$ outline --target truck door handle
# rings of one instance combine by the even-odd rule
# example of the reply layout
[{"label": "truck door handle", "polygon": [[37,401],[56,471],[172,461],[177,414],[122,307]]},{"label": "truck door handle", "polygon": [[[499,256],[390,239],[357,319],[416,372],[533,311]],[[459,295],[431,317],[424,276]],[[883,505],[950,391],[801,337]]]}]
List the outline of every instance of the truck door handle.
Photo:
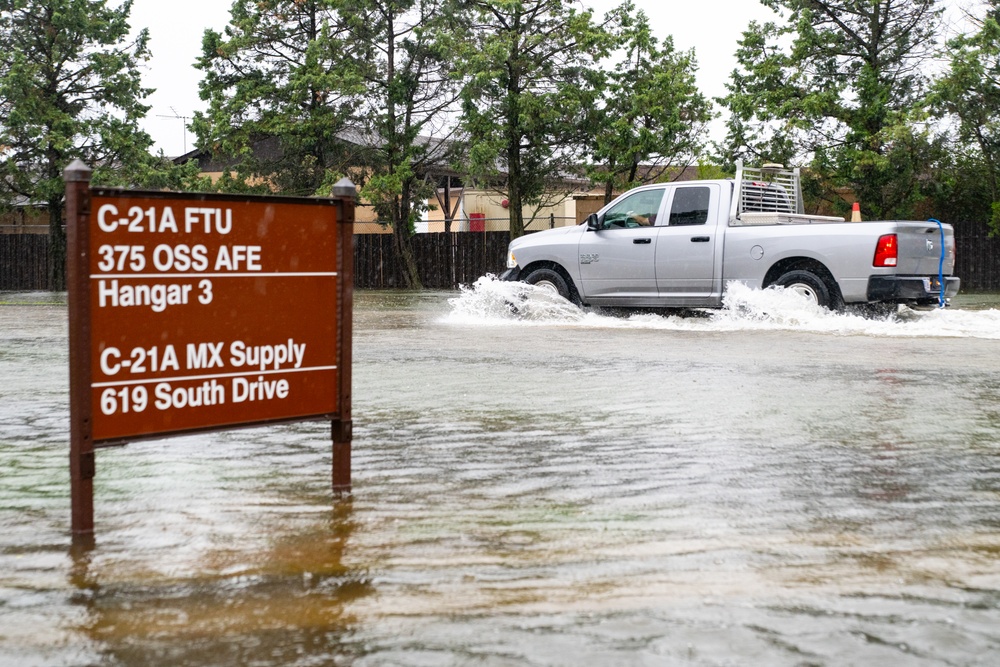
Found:
[{"label": "truck door handle", "polygon": [[633,239],[633,244],[650,244],[651,242],[651,238],[635,238],[637,239]]},{"label": "truck door handle", "polygon": [[710,237],[708,236],[697,236],[691,238],[691,242],[708,242],[710,241]]}]

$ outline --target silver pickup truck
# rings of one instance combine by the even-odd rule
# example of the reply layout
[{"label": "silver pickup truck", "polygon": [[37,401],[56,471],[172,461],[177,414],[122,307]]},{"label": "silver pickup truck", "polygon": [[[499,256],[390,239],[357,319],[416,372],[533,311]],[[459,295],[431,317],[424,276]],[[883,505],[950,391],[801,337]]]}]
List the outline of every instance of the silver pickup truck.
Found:
[{"label": "silver pickup truck", "polygon": [[755,170],[738,164],[735,179],[675,182],[645,186],[628,191],[581,224],[527,235],[510,242],[505,280],[518,280],[548,288],[579,305],[648,308],[721,307],[726,286],[735,281],[756,289],[777,285],[795,290],[831,310],[857,305],[942,305],[959,291],[960,279],[954,276],[955,246],[952,226],[935,221],[886,221],[848,222],[842,218],[803,214],[799,171],[770,164]]}]

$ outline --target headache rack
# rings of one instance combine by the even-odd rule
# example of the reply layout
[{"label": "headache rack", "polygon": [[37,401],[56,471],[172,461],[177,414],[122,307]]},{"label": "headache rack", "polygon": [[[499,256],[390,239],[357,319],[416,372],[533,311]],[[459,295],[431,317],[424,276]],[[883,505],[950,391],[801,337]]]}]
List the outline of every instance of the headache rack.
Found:
[{"label": "headache rack", "polygon": [[737,161],[735,182],[736,194],[732,201],[730,216],[730,226],[747,225],[802,224],[830,222],[844,222],[843,218],[827,216],[809,215],[804,214],[799,168],[787,169],[777,164],[765,164],[759,168],[745,167],[741,161]]}]

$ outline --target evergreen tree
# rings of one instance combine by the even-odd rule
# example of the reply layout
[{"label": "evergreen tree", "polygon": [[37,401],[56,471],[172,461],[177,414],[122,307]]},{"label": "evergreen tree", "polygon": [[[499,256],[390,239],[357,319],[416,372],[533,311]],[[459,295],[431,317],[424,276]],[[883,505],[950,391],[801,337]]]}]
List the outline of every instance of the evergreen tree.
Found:
[{"label": "evergreen tree", "polygon": [[[978,31],[970,35],[962,35],[949,41],[948,46],[950,65],[947,73],[936,82],[929,100],[929,108],[941,117],[956,118],[955,132],[957,140],[953,150],[967,154],[963,164],[968,168],[976,162],[981,163],[976,181],[986,186],[984,193],[970,193],[973,200],[988,199],[990,211],[976,211],[975,203],[968,214],[979,217],[986,213],[993,233],[1000,232],[1000,0],[988,0],[985,14],[978,22]],[[957,190],[967,188],[967,184],[949,181]]]},{"label": "evergreen tree", "polygon": [[706,127],[712,116],[711,104],[698,90],[695,79],[697,67],[693,51],[677,52],[669,35],[660,44],[646,15],[627,2],[615,12],[613,18],[618,25],[617,46],[622,56],[608,80],[600,102],[591,121],[590,140],[594,165],[587,171],[592,179],[605,185],[605,203],[610,202],[615,191],[663,179],[672,168],[676,172],[694,163],[704,146]]},{"label": "evergreen tree", "polygon": [[325,179],[327,169],[338,169],[350,161],[342,134],[353,112],[352,87],[359,83],[344,64],[345,30],[333,0],[234,0],[230,23],[222,34],[207,29],[203,38],[203,54],[195,66],[205,72],[200,88],[200,97],[209,103],[207,113],[196,112],[192,125],[201,147],[230,164],[235,175],[226,174],[221,189],[284,193],[304,196],[313,195]]},{"label": "evergreen tree", "polygon": [[754,162],[810,159],[817,172],[833,174],[831,188],[843,185],[853,189],[870,217],[907,217],[919,194],[919,178],[927,172],[928,136],[918,125],[920,102],[928,85],[920,68],[933,53],[940,15],[936,0],[760,0],[782,16],[781,23],[751,24],[737,50],[740,67],[733,73],[726,97],[719,101],[730,109],[729,134],[722,154],[729,163],[739,156]]},{"label": "evergreen tree", "polygon": [[63,227],[63,169],[77,157],[94,168],[94,183],[124,184],[151,177],[165,166],[148,154],[152,139],[138,127],[149,108],[141,102],[151,92],[141,86],[138,65],[149,58],[146,30],[130,40],[128,19],[133,0],[125,0],[119,7],[109,7],[105,0],[0,0],[0,109],[0,200],[8,203],[42,202],[48,206],[50,235],[50,290],[65,289],[66,236]]},{"label": "evergreen tree", "polygon": [[233,169],[219,181],[223,189],[307,195],[322,194],[346,172],[361,186],[361,194],[393,229],[395,255],[403,269],[405,286],[421,286],[410,243],[414,227],[435,187],[426,181],[429,165],[447,160],[448,133],[443,130],[443,114],[456,97],[448,55],[441,43],[447,26],[455,21],[451,0],[235,0],[225,35],[206,30],[199,67],[205,71],[200,93],[209,103],[208,113],[196,115],[194,125],[201,146],[230,161]]},{"label": "evergreen tree", "polygon": [[395,255],[401,262],[406,287],[419,288],[421,284],[411,244],[416,223],[427,208],[428,199],[435,195],[436,181],[433,177],[435,167],[446,166],[454,148],[452,130],[448,127],[446,114],[452,110],[457,98],[457,86],[450,74],[452,65],[449,52],[452,33],[458,29],[461,20],[453,0],[349,0],[342,3],[340,11],[351,35],[347,51],[354,69],[352,76],[361,82],[358,100],[357,139],[368,146],[369,173],[361,190],[362,197],[373,205],[380,219],[390,223],[393,231]]},{"label": "evergreen tree", "polygon": [[480,183],[497,184],[509,201],[509,225],[512,238],[522,235],[526,225],[522,209],[551,203],[550,195],[567,196],[559,191],[559,180],[573,173],[582,162],[588,115],[601,91],[597,63],[611,48],[611,34],[593,23],[590,11],[577,11],[568,0],[470,0],[474,20],[464,50],[460,55],[461,71],[465,78],[462,126],[469,142],[469,169]]}]

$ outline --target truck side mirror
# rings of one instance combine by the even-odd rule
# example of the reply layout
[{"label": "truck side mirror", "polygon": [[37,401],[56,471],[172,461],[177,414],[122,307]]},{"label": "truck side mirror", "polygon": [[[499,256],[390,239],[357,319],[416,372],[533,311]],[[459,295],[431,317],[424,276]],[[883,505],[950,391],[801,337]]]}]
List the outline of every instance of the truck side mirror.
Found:
[{"label": "truck side mirror", "polygon": [[588,216],[586,220],[587,230],[590,231],[596,231],[601,228],[600,219],[596,213],[593,213]]}]

